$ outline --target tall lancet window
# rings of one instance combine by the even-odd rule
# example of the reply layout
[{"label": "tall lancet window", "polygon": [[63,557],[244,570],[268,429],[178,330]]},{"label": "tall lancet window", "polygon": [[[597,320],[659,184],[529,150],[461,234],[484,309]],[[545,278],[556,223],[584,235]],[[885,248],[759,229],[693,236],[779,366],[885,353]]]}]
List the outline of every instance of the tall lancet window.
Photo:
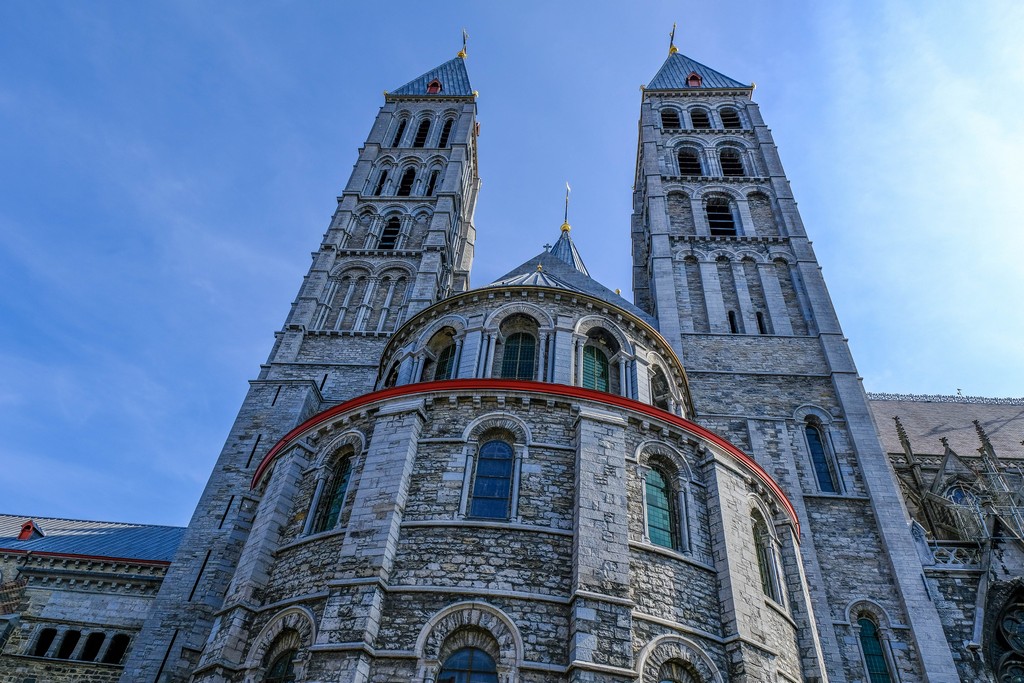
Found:
[{"label": "tall lancet window", "polygon": [[476,465],[469,516],[481,518],[504,519],[508,517],[511,498],[511,488],[514,462],[512,446],[504,441],[495,439],[486,442],[480,447]]},{"label": "tall lancet window", "polygon": [[454,119],[449,119],[444,123],[438,145],[439,148],[444,148],[448,147],[450,137],[454,124]]},{"label": "tall lancet window", "polygon": [[415,148],[424,148],[428,135],[430,127],[430,119],[425,119],[419,123],[412,145]]},{"label": "tall lancet window", "polygon": [[672,485],[672,480],[670,476],[662,467],[654,466],[646,473],[645,483],[647,526],[648,536],[653,544],[672,549],[680,549],[679,535],[678,515],[676,507],[676,493]]},{"label": "tall lancet window", "polygon": [[391,147],[398,147],[401,141],[407,126],[407,119],[402,119],[399,124],[396,132],[392,140]]},{"label": "tall lancet window", "polygon": [[862,616],[858,621],[860,642],[866,666],[871,683],[890,683],[891,679],[877,624],[866,616]]},{"label": "tall lancet window", "polygon": [[819,490],[828,493],[838,493],[838,487],[830,455],[826,446],[823,434],[817,425],[807,421],[805,425],[805,434]]},{"label": "tall lancet window", "polygon": [[396,194],[400,197],[407,197],[411,195],[412,190],[415,179],[415,169],[411,168],[407,168],[403,173],[401,177],[398,190]]}]

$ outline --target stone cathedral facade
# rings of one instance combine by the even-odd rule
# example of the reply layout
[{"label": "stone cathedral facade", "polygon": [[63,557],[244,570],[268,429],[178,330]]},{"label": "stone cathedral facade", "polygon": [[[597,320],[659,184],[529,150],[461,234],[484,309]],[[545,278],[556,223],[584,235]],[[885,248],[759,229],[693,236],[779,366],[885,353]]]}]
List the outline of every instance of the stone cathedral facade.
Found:
[{"label": "stone cathedral facade", "polygon": [[[1023,680],[1024,606],[1015,475],[999,455],[979,421],[980,454],[937,452],[893,418],[923,409],[914,397],[867,399],[770,134],[747,86],[673,50],[642,96],[632,222],[634,303],[591,279],[566,222],[556,243],[490,284],[470,288],[478,189],[476,98],[461,54],[387,95],[272,351],[249,390],[189,526],[148,559],[151,591],[133,602],[132,638],[107,662],[102,640],[61,622],[56,593],[23,581],[22,617],[7,630],[0,681],[59,680],[240,683],[300,681],[456,683],[626,682]],[[78,670],[85,645],[64,646],[70,627],[101,644]],[[65,669],[39,668],[57,658]]]}]

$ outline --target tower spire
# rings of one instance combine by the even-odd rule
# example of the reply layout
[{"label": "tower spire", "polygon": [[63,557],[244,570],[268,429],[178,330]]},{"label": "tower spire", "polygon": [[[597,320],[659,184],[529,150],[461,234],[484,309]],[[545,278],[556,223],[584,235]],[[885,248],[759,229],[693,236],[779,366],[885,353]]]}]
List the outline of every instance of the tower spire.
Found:
[{"label": "tower spire", "polygon": [[670,34],[670,39],[669,54],[670,56],[678,52],[678,48],[674,44],[674,38],[676,30],[676,24],[674,21],[672,30]]},{"label": "tower spire", "polygon": [[564,221],[560,229],[564,232],[568,232],[572,229],[568,221],[568,213],[569,197],[571,189],[567,180],[566,183],[565,208],[564,217]]},{"label": "tower spire", "polygon": [[464,29],[462,31],[463,45],[461,50],[457,53],[457,57],[464,59],[466,59],[468,53],[467,49],[468,41],[468,32]]}]

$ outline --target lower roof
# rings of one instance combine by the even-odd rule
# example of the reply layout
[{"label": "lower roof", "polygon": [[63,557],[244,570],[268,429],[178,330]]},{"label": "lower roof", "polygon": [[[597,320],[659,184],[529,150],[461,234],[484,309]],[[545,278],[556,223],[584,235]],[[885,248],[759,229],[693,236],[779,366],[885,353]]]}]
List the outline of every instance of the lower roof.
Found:
[{"label": "lower roof", "polygon": [[[185,530],[183,527],[148,525],[117,522],[103,522],[5,514],[0,514],[0,552],[9,551],[25,553],[78,556],[101,559],[135,560],[149,562],[171,562]],[[19,541],[18,537],[25,523],[31,521],[42,535],[35,534],[30,540]]]}]

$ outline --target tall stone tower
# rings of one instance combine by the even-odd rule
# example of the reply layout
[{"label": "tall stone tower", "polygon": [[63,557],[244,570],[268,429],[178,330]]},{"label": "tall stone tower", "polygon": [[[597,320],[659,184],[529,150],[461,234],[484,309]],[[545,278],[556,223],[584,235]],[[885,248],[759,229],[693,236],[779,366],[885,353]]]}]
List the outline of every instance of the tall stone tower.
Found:
[{"label": "tall stone tower", "polygon": [[251,531],[259,496],[249,491],[253,473],[267,452],[289,431],[322,408],[373,390],[382,351],[390,336],[405,318],[445,297],[468,288],[475,235],[473,216],[478,190],[476,104],[462,54],[387,94],[329,225],[269,357],[248,392],[147,622],[125,667],[124,681],[185,681],[196,667],[214,622],[242,625],[250,618],[254,596],[236,594],[230,612],[221,613],[229,585],[248,586],[268,568],[262,563],[239,565],[241,551]]},{"label": "tall stone tower", "polygon": [[[886,659],[870,680],[954,680],[958,678],[909,529],[909,519],[875,430],[868,404],[771,135],[751,97],[754,89],[686,57],[674,49],[643,93],[632,227],[636,303],[657,319],[658,327],[686,367],[696,421],[750,453],[783,487],[801,523],[800,555],[814,617],[794,609],[792,616],[800,626],[804,677],[834,681],[865,680],[860,634],[875,627]],[[757,643],[763,600],[736,600],[733,626],[738,638]]]}]

